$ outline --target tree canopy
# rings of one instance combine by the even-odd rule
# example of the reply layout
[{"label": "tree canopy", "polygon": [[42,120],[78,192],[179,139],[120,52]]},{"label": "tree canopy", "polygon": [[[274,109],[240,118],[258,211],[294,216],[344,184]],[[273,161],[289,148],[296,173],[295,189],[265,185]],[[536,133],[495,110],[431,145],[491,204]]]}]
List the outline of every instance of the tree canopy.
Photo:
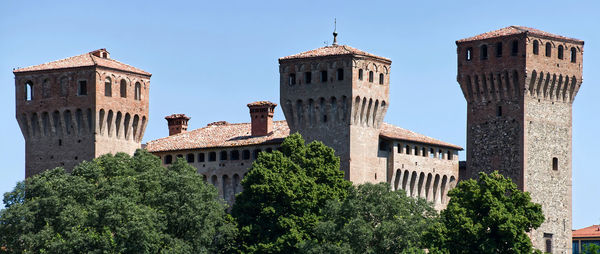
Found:
[{"label": "tree canopy", "polygon": [[349,189],[348,197],[344,200],[330,200],[324,210],[324,217],[315,230],[315,235],[313,239],[303,244],[302,251],[308,253],[425,253],[420,249],[422,236],[437,218],[437,212],[433,209],[432,205],[425,200],[408,197],[403,190],[392,191],[387,183],[372,184],[366,183]]},{"label": "tree canopy", "polygon": [[271,153],[262,152],[242,181],[243,191],[237,196],[231,212],[238,224],[244,252],[253,253],[274,253],[297,252],[298,243],[311,238],[315,227],[322,216],[327,200],[342,200],[346,195],[351,183],[343,178],[339,158],[334,155],[334,150],[317,141],[306,144],[298,133],[291,135],[285,139],[279,151],[275,151]]},{"label": "tree canopy", "polygon": [[514,183],[497,172],[489,174],[480,173],[478,180],[473,179],[462,181],[448,193],[450,200],[446,209],[441,212],[440,222],[433,225],[426,235],[427,241],[430,249],[446,253],[530,253],[534,251],[530,240],[526,233],[535,228],[539,227],[544,220],[541,205],[532,202],[529,193],[520,191]]},{"label": "tree canopy", "polygon": [[80,163],[70,174],[61,168],[49,170],[20,182],[13,191],[4,195],[5,209],[0,211],[0,246],[4,246],[7,251],[21,253],[211,253],[226,252],[231,249],[236,228],[226,213],[224,203],[219,201],[216,189],[212,186],[205,184],[201,175],[193,168],[180,159],[167,169],[161,166],[160,159],[142,150],[138,150],[133,157],[123,153],[104,155],[89,162]]}]

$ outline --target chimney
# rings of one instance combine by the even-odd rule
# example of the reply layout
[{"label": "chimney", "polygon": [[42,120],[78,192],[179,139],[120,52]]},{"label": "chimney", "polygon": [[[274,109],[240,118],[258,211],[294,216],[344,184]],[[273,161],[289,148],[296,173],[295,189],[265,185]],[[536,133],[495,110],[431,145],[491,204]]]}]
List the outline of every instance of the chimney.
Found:
[{"label": "chimney", "polygon": [[103,49],[100,49],[90,52],[92,55],[102,58],[105,58],[110,59],[110,54],[105,48],[101,48]]},{"label": "chimney", "polygon": [[169,135],[169,136],[181,133],[187,132],[188,122],[190,118],[191,117],[188,117],[184,114],[173,114],[164,118],[168,121]]},{"label": "chimney", "polygon": [[263,136],[271,134],[273,131],[273,122],[274,108],[278,105],[268,101],[258,101],[246,105],[249,107],[251,119],[251,136]]}]

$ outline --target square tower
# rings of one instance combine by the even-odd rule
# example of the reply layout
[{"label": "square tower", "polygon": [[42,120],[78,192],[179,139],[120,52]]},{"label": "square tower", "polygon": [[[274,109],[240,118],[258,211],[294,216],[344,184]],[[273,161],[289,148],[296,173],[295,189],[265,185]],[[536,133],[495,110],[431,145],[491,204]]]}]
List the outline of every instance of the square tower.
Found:
[{"label": "square tower", "polygon": [[341,168],[345,173],[345,178],[355,183],[386,181],[386,166],[384,160],[378,159],[378,148],[380,128],[389,104],[389,80],[391,60],[381,57],[344,45],[332,45],[285,57],[279,59],[280,67],[280,102],[291,132],[299,132],[307,141],[318,140],[335,149],[337,155],[341,160]]},{"label": "square tower", "polygon": [[530,192],[534,202],[541,203],[546,220],[540,228],[531,232],[530,236],[535,248],[552,253],[571,253],[571,232],[572,218],[571,211],[572,167],[571,163],[572,139],[572,104],[582,82],[582,67],[583,41],[552,34],[531,28],[516,26],[512,26],[457,41],[458,71],[457,79],[467,102],[467,174],[460,179],[477,177],[478,172],[488,173],[497,170],[514,181],[521,190]]},{"label": "square tower", "polygon": [[100,49],[88,53],[39,65],[14,70],[15,79],[16,117],[25,140],[26,160],[26,177],[57,167],[62,167],[69,170],[84,160],[88,161],[103,154],[122,152],[133,154],[140,145],[148,119],[148,99],[151,74],[142,70],[111,59],[107,49]]}]

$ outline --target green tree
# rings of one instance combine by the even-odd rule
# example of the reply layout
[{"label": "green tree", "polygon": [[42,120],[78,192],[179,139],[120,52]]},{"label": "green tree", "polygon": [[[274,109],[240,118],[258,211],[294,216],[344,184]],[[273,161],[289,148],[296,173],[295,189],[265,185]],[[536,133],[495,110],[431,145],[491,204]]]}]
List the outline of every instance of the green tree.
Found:
[{"label": "green tree", "polygon": [[240,238],[246,253],[273,253],[296,252],[298,243],[311,237],[313,230],[323,213],[322,209],[328,200],[340,199],[344,198],[351,183],[343,178],[339,158],[334,155],[334,151],[320,142],[312,142],[306,146],[300,134],[292,134],[283,141],[280,151],[269,153],[263,152],[253,164],[250,170],[242,181],[243,190],[237,197],[232,209],[232,214],[236,219],[240,232]]},{"label": "green tree", "polygon": [[600,245],[592,244],[585,244],[583,248],[583,253],[588,254],[600,254]]},{"label": "green tree", "polygon": [[102,156],[92,161],[79,164],[70,174],[60,167],[26,179],[24,183],[18,183],[15,189],[4,196],[5,209],[0,211],[0,246],[5,246],[9,252],[20,253],[206,253],[225,252],[231,249],[236,229],[225,211],[225,205],[219,198],[215,188],[205,183],[197,171],[182,160],[178,160],[168,169],[161,166],[159,158],[139,149],[133,157],[123,153]]},{"label": "green tree", "polygon": [[458,186],[449,192],[450,201],[446,209],[441,212],[440,223],[434,224],[426,235],[427,242],[430,249],[444,253],[530,253],[534,251],[530,240],[526,233],[532,229],[539,227],[544,220],[541,205],[532,202],[529,193],[520,191],[514,183],[497,172],[493,172],[489,175],[480,172],[478,180],[468,180],[460,182]]},{"label": "green tree", "polygon": [[324,217],[315,230],[315,237],[303,244],[302,251],[307,253],[424,253],[421,249],[421,238],[428,228],[437,218],[437,213],[426,200],[408,197],[403,190],[391,191],[388,183],[372,184],[369,183],[350,188],[348,197],[344,200],[330,200],[324,210]]}]

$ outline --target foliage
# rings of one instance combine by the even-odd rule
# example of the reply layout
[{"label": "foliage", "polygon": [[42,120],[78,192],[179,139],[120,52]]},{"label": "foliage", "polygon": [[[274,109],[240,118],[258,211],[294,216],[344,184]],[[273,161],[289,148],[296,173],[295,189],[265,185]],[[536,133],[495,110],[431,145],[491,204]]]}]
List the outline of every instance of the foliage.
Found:
[{"label": "foliage", "polygon": [[241,182],[243,190],[236,198],[231,214],[236,218],[240,232],[240,239],[246,253],[273,253],[296,252],[298,243],[311,237],[313,229],[322,216],[323,208],[328,200],[343,199],[352,183],[343,179],[339,158],[334,155],[334,150],[317,141],[306,145],[300,135],[296,133],[291,135],[284,140],[280,150],[269,153],[263,152],[253,164],[250,170]]},{"label": "foliage", "polygon": [[583,253],[588,254],[600,254],[600,246],[595,244],[585,244],[583,248]]},{"label": "foliage", "polygon": [[206,184],[194,168],[180,159],[167,169],[161,166],[159,158],[139,149],[132,158],[124,153],[102,156],[92,161],[79,164],[70,174],[60,167],[26,179],[25,183],[19,183],[13,191],[5,194],[4,201],[6,208],[0,212],[0,245],[5,246],[8,251],[19,253],[204,253],[225,252],[232,248],[231,244],[236,229],[225,212],[225,205],[220,201],[214,187]]},{"label": "foliage", "polygon": [[426,200],[408,197],[404,191],[391,191],[388,183],[372,184],[369,183],[350,188],[348,196],[345,200],[331,200],[325,208],[324,219],[317,225],[314,239],[306,242],[301,249],[306,253],[422,253],[420,242],[423,235],[427,229],[437,218],[437,213]]},{"label": "foliage", "polygon": [[458,186],[449,192],[450,200],[446,210],[442,211],[440,223],[434,224],[426,235],[428,246],[433,252],[452,253],[530,253],[534,251],[530,240],[526,233],[532,229],[539,227],[544,220],[541,205],[532,202],[529,193],[520,191],[512,181],[502,176],[497,171],[489,175],[481,172],[477,181],[472,179],[460,182]]}]

